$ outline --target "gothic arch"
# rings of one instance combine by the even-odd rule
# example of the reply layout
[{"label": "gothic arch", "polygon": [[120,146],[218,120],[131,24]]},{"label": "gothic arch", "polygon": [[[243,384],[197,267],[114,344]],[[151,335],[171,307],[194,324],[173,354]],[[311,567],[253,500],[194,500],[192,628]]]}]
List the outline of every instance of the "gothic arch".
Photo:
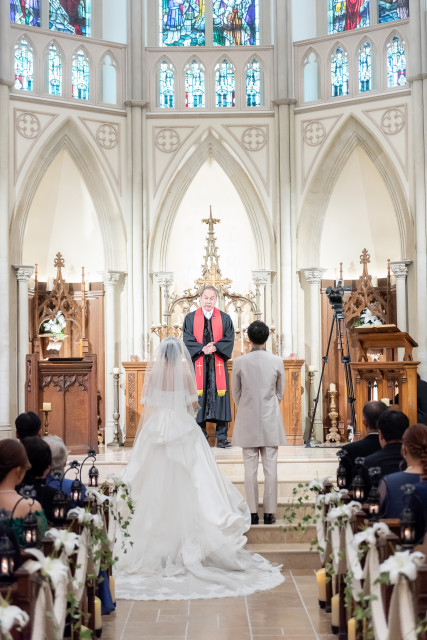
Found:
[{"label": "gothic arch", "polygon": [[398,172],[388,153],[368,128],[352,114],[347,119],[331,141],[309,183],[301,210],[297,231],[297,258],[299,268],[320,266],[319,261],[320,248],[319,243],[326,213],[331,195],[339,177],[343,166],[356,146],[360,145],[374,163],[381,175],[394,206],[400,235],[401,259],[412,256],[414,247],[414,226],[405,192]]},{"label": "gothic arch", "polygon": [[275,270],[275,254],[274,233],[271,223],[267,218],[266,211],[259,194],[247,171],[228,148],[225,143],[210,132],[182,156],[178,167],[169,178],[168,183],[164,185],[163,191],[166,195],[161,203],[154,223],[149,256],[150,271],[163,271],[167,269],[167,253],[174,221],[183,198],[194,177],[209,157],[215,159],[233,183],[246,210],[251,227],[257,251],[255,268]]},{"label": "gothic arch", "polygon": [[56,156],[62,149],[66,149],[79,170],[91,197],[99,220],[104,248],[105,258],[105,269],[126,270],[126,235],[121,210],[113,190],[96,153],[91,146],[87,138],[72,119],[68,119],[59,126],[37,151],[37,161],[30,162],[30,167],[19,188],[19,193],[11,223],[10,230],[11,262],[21,263],[24,235],[31,204],[43,177]]}]

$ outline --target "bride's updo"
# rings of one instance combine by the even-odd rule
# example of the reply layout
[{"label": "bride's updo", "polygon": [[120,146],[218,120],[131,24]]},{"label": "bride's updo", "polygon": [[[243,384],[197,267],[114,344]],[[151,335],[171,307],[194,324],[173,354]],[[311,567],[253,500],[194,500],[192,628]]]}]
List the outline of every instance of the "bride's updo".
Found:
[{"label": "bride's updo", "polygon": [[415,424],[405,430],[402,438],[402,442],[406,449],[413,458],[420,461],[423,468],[423,474],[427,476],[427,426],[423,424]]},{"label": "bride's updo", "polygon": [[165,339],[160,343],[158,357],[165,359],[167,364],[174,364],[178,358],[181,354],[181,345],[178,339],[173,337],[169,337]]}]

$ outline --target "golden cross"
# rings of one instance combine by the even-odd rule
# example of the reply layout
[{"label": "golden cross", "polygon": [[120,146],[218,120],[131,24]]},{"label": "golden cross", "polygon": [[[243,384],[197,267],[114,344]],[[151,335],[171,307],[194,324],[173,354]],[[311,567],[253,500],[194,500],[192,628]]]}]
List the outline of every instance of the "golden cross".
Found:
[{"label": "golden cross", "polygon": [[196,366],[198,367],[199,371],[199,375],[201,374],[201,370],[203,366],[201,362],[199,362]]},{"label": "golden cross", "polygon": [[212,207],[210,204],[210,217],[206,219],[203,219],[202,222],[208,224],[209,226],[209,232],[214,232],[214,225],[220,223],[220,219],[214,219],[212,216]]},{"label": "golden cross", "polygon": [[219,375],[221,375],[221,369],[222,363],[219,361],[217,364],[217,366],[219,370]]}]

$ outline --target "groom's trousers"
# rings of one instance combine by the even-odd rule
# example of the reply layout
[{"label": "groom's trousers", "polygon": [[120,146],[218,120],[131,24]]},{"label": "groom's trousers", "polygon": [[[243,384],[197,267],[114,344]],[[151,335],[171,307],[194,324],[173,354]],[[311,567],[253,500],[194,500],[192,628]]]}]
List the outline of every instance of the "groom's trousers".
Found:
[{"label": "groom's trousers", "polygon": [[277,506],[277,467],[278,447],[270,447],[243,447],[242,449],[245,474],[244,482],[246,498],[251,513],[257,513],[258,509],[258,484],[257,475],[258,471],[259,455],[261,456],[264,474],[264,494],[263,503],[264,513],[275,513]]}]

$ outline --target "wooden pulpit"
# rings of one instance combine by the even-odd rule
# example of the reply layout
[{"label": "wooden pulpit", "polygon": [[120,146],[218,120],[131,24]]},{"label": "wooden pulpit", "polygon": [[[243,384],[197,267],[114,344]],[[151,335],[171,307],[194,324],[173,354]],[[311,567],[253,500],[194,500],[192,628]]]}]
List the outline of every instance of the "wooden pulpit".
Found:
[{"label": "wooden pulpit", "polygon": [[[48,435],[57,435],[62,438],[72,454],[86,453],[89,447],[98,451],[97,373],[97,358],[95,354],[86,354],[82,357],[70,358],[54,358],[50,360],[39,360],[37,353],[26,356],[26,410],[34,412],[40,416],[44,425],[43,403],[51,403],[51,410],[48,415]],[[41,432],[46,436],[44,426]]]},{"label": "wooden pulpit", "polygon": [[[301,368],[304,363],[304,360],[284,360],[285,374],[285,394],[280,406],[288,445],[303,445],[301,403]],[[133,446],[140,418],[142,414],[143,406],[140,401],[147,366],[147,362],[122,362],[126,375],[126,437],[125,446]],[[228,439],[231,440],[237,408],[233,401],[232,393],[230,388],[230,396],[232,420],[229,425]],[[215,425],[207,422],[207,431],[210,437],[210,443],[214,442]],[[227,364],[230,379],[232,371],[232,360],[228,360]]]},{"label": "wooden pulpit", "polygon": [[[387,399],[391,408],[400,410],[408,416],[410,424],[417,423],[417,367],[420,362],[412,360],[412,349],[418,345],[406,332],[402,332],[394,325],[380,325],[373,327],[362,327],[354,329],[354,337],[358,343],[357,347],[358,361],[350,364],[354,376],[356,423],[356,439],[364,437],[366,433],[363,423],[362,412],[364,404],[369,401]],[[403,360],[397,360],[398,349],[402,349],[404,353]]]}]

